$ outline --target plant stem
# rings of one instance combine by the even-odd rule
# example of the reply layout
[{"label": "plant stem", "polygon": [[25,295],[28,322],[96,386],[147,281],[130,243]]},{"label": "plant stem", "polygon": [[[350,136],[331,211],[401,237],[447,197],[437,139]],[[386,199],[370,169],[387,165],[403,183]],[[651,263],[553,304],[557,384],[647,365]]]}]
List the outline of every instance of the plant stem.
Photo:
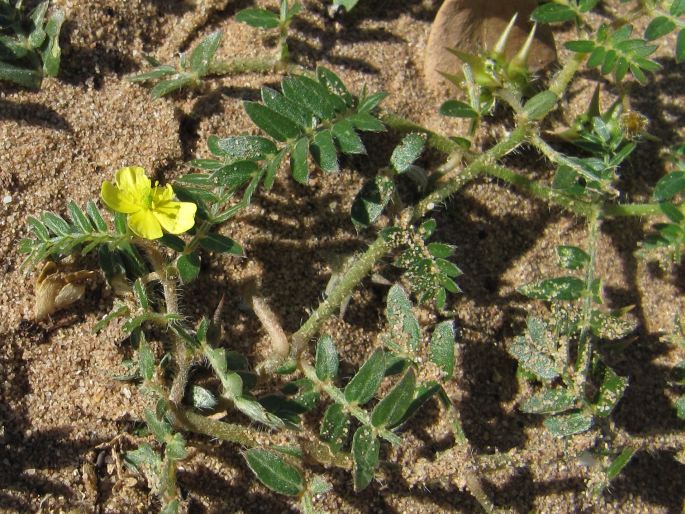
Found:
[{"label": "plant stem", "polygon": [[[166,309],[166,314],[179,314],[178,301],[178,295],[176,279],[168,275],[164,258],[158,250],[151,244],[144,242],[143,246],[154,272],[158,275],[160,282],[162,286]],[[169,395],[170,403],[179,405],[182,402],[192,361],[189,357],[189,354],[184,341],[179,336],[174,336],[172,349],[173,355],[173,361],[178,367],[176,374],[174,377]]]},{"label": "plant stem", "polygon": [[228,61],[222,61],[214,62],[210,67],[208,74],[216,76],[231,75],[246,73],[267,73],[273,71],[275,66],[278,61],[270,57],[266,58],[262,57],[255,57],[253,58],[238,58]]},{"label": "plant stem", "polygon": [[604,206],[602,210],[602,215],[606,217],[636,217],[662,215],[663,211],[658,203],[650,203],[646,204],[617,204]]},{"label": "plant stem", "polygon": [[381,121],[390,128],[401,133],[417,132],[427,135],[427,140],[426,142],[429,147],[446,154],[450,154],[454,152],[465,152],[464,148],[457,143],[448,138],[438,134],[414,122],[390,112],[385,112],[380,117]]},{"label": "plant stem", "polygon": [[[575,368],[575,382],[577,390],[584,393],[587,382],[587,377],[592,359],[592,333],[590,324],[593,301],[593,294],[587,294],[583,301],[581,309],[581,328],[578,340],[578,351]],[[590,260],[587,266],[585,281],[585,286],[588,292],[592,289],[595,278],[595,271],[599,234],[599,230],[601,222],[599,215],[600,210],[596,209],[594,213],[588,219],[589,230],[588,241],[588,252]]]},{"label": "plant stem", "polygon": [[568,87],[576,72],[587,56],[584,54],[578,53],[574,53],[570,59],[566,61],[561,69],[557,74],[553,80],[552,83],[548,89],[553,92],[559,97],[561,97]]},{"label": "plant stem", "polygon": [[290,354],[291,358],[297,360],[306,347],[310,339],[315,336],[321,326],[358,284],[371,270],[376,262],[381,258],[391,249],[391,245],[379,237],[369,247],[363,254],[358,257],[354,263],[344,275],[336,287],[327,298],[323,300],[302,326],[293,334]]}]

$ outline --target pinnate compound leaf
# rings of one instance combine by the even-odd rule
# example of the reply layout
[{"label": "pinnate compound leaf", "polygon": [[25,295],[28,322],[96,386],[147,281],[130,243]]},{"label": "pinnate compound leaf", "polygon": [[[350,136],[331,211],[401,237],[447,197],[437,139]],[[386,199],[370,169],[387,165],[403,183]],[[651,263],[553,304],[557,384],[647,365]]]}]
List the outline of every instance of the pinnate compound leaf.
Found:
[{"label": "pinnate compound leaf", "polygon": [[363,405],[373,398],[384,377],[385,371],[385,355],[382,349],[376,349],[369,358],[362,366],[355,376],[350,381],[344,389],[345,398],[348,402]]},{"label": "pinnate compound leaf", "polygon": [[248,466],[258,479],[268,488],[277,493],[289,496],[296,496],[303,492],[304,488],[304,479],[300,470],[293,465],[287,462],[276,453],[271,451],[259,448],[253,448],[246,451],[244,455]]},{"label": "pinnate compound leaf", "polygon": [[576,413],[564,414],[546,418],[543,422],[544,426],[555,436],[560,438],[569,436],[584,432],[592,428],[593,420],[592,416],[581,412],[574,412]]},{"label": "pinnate compound leaf", "polygon": [[366,426],[359,427],[354,435],[352,445],[354,488],[356,492],[363,490],[370,484],[374,476],[374,472],[379,462],[380,447],[380,443],[378,439],[370,428]]},{"label": "pinnate compound leaf", "polygon": [[574,395],[564,387],[558,387],[560,388],[546,389],[534,395],[528,399],[520,406],[520,410],[525,413],[544,414],[557,414],[575,408],[576,404],[576,399]]},{"label": "pinnate compound leaf", "polygon": [[350,417],[345,411],[343,405],[335,403],[329,406],[326,410],[321,424],[320,433],[321,440],[327,443],[333,451],[339,451],[345,441],[349,427]]},{"label": "pinnate compound leaf", "polygon": [[339,364],[339,360],[337,350],[333,339],[327,335],[322,335],[317,343],[315,362],[315,368],[318,379],[322,381],[332,381],[337,377]]},{"label": "pinnate compound leaf", "polygon": [[235,17],[236,21],[247,24],[256,28],[267,29],[273,29],[278,27],[280,23],[279,18],[277,14],[263,9],[255,8],[247,8],[238,12]]},{"label": "pinnate compound leaf", "polygon": [[558,278],[548,279],[532,283],[519,287],[518,291],[525,296],[534,299],[548,301],[570,301],[575,300],[581,297],[585,290],[585,284],[583,280],[575,277],[556,277]]},{"label": "pinnate compound leaf", "polygon": [[423,151],[425,144],[425,136],[413,133],[404,137],[401,143],[393,151],[390,161],[394,169],[399,173],[405,173],[410,167],[420,156]]},{"label": "pinnate compound leaf", "polygon": [[455,333],[452,321],[444,321],[436,326],[432,335],[430,345],[430,360],[442,370],[443,374],[443,380],[448,380],[453,376],[455,364]]},{"label": "pinnate compound leaf", "polygon": [[366,227],[374,223],[380,216],[392,197],[394,189],[394,182],[389,178],[378,174],[374,179],[367,181],[354,199],[351,209],[351,215],[353,223],[357,226],[362,227]]},{"label": "pinnate compound leaf", "polygon": [[391,391],[377,404],[372,413],[371,419],[372,423],[375,427],[392,426],[401,420],[414,398],[414,394],[416,385],[416,378],[413,368],[409,368],[403,377]]}]

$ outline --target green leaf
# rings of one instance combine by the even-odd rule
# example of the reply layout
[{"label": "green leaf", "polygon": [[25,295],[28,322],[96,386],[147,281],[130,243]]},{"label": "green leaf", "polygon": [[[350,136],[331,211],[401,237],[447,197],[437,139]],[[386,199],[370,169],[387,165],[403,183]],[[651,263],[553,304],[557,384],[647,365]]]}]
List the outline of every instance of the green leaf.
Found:
[{"label": "green leaf", "polygon": [[605,417],[609,416],[622,397],[624,392],[628,385],[628,380],[618,375],[609,367],[601,364],[604,372],[597,399],[593,406],[595,414],[600,417]]},{"label": "green leaf", "polygon": [[338,172],[340,168],[338,163],[337,152],[333,139],[331,131],[327,129],[316,133],[313,139],[313,143],[311,147],[311,151],[315,161],[320,168],[327,172]]},{"label": "green leaf", "polygon": [[173,234],[165,233],[162,237],[157,240],[158,241],[165,246],[177,252],[182,252],[185,248],[185,242],[179,237]]},{"label": "green leaf", "polygon": [[593,41],[585,40],[578,40],[576,41],[569,41],[564,44],[565,48],[571,51],[579,53],[591,53],[595,48],[595,44]]},{"label": "green leaf", "polygon": [[537,94],[531,98],[523,105],[523,110],[530,120],[541,120],[551,111],[555,108],[558,98],[554,92],[548,90]]},{"label": "green leaf", "polygon": [[637,449],[633,447],[628,446],[622,450],[620,454],[616,457],[606,469],[606,477],[609,482],[616,478],[630,461],[637,451]]},{"label": "green leaf", "polygon": [[190,56],[189,63],[189,68],[200,77],[204,76],[209,72],[210,65],[219,46],[222,36],[222,32],[217,30],[202,40],[193,50]]},{"label": "green leaf", "polygon": [[326,410],[321,424],[320,433],[321,440],[327,443],[333,451],[339,451],[346,439],[350,419],[342,404],[335,403],[329,406]]},{"label": "green leaf", "polygon": [[154,377],[156,365],[154,355],[142,331],[138,347],[138,366],[141,374],[144,380],[149,381]]},{"label": "green leaf", "polygon": [[172,427],[167,421],[158,418],[154,412],[146,408],[144,411],[144,417],[150,431],[159,442],[164,443],[166,439],[172,432]]},{"label": "green leaf", "polygon": [[138,303],[142,309],[147,310],[150,306],[150,301],[147,292],[146,287],[143,282],[141,278],[137,278],[133,285],[133,289],[134,295]]},{"label": "green leaf", "polygon": [[359,227],[367,227],[374,223],[380,216],[391,199],[394,188],[394,182],[390,178],[380,175],[371,180],[367,181],[354,199],[351,209],[351,215],[353,223]]},{"label": "green leaf", "polygon": [[296,139],[300,136],[302,132],[300,128],[289,119],[269,108],[259,103],[249,101],[244,103],[245,110],[252,121],[260,128],[269,135],[278,141],[283,142]]},{"label": "green leaf", "polygon": [[367,113],[358,113],[347,117],[357,131],[376,132],[382,132],[386,130],[385,125],[377,118]]},{"label": "green leaf", "polygon": [[253,160],[241,160],[226,165],[212,173],[211,178],[220,185],[232,188],[237,188],[250,181],[258,171],[259,167]]},{"label": "green leaf", "polygon": [[676,171],[668,174],[661,178],[657,183],[654,190],[653,196],[656,201],[661,202],[669,201],[678,194],[685,190],[685,171]]},{"label": "green leaf", "polygon": [[679,64],[685,61],[685,29],[681,29],[679,32],[677,37],[675,50],[676,62]]},{"label": "green leaf", "polygon": [[246,135],[232,136],[224,138],[220,138],[214,135],[210,135],[207,142],[209,150],[215,155],[219,157],[229,157],[233,160],[249,161],[256,160],[263,160],[272,154],[276,154],[278,150],[275,144],[271,140],[258,136]]},{"label": "green leaf", "polygon": [[275,111],[292,121],[301,128],[306,130],[314,126],[317,120],[313,113],[308,109],[302,105],[284,96],[280,93],[268,87],[262,87],[261,92],[261,97],[264,105]]},{"label": "green leaf", "polygon": [[187,284],[196,279],[200,271],[200,259],[198,255],[194,253],[182,255],[176,260],[176,266],[179,272],[180,279],[183,284]]},{"label": "green leaf", "polygon": [[560,388],[546,389],[534,395],[528,399],[520,406],[520,410],[525,413],[544,414],[557,414],[575,408],[576,404],[576,400],[575,396],[565,388],[559,387]]},{"label": "green leaf", "polygon": [[421,341],[421,335],[419,323],[413,313],[411,301],[402,287],[398,285],[393,285],[390,289],[387,296],[387,304],[385,314],[388,322],[390,334],[393,342],[401,348],[406,348],[414,352],[418,352]]},{"label": "green leaf", "polygon": [[401,420],[409,407],[414,397],[416,382],[415,374],[413,368],[409,368],[403,377],[393,389],[377,404],[372,413],[371,420],[372,424],[376,427],[392,426]]},{"label": "green leaf", "polygon": [[71,228],[69,224],[62,217],[51,212],[46,212],[41,215],[41,220],[54,234],[59,235],[65,236],[71,234]]},{"label": "green leaf", "polygon": [[149,444],[143,443],[135,450],[126,452],[125,460],[131,465],[142,472],[147,468],[157,475],[162,463],[160,456],[153,450]]},{"label": "green leaf", "polygon": [[356,133],[352,124],[349,120],[344,119],[332,125],[332,133],[336,140],[341,151],[346,154],[365,154],[366,152],[364,145],[360,138]]},{"label": "green leaf", "polygon": [[441,115],[450,117],[469,118],[477,118],[478,114],[471,106],[463,102],[455,100],[448,100],[441,105],[439,112]]},{"label": "green leaf", "polygon": [[434,381],[429,381],[419,385],[417,388],[413,399],[401,420],[396,424],[399,425],[403,423],[413,416],[426,402],[442,389],[441,385]]},{"label": "green leaf", "polygon": [[137,74],[127,77],[127,80],[134,83],[143,82],[150,80],[155,80],[159,79],[175,74],[177,70],[174,66],[168,65],[163,65],[155,68],[146,72],[141,73]]},{"label": "green leaf", "polygon": [[525,337],[520,336],[515,338],[509,349],[509,353],[515,357],[519,361],[519,365],[525,370],[531,372],[543,381],[549,381],[559,376],[558,372],[555,368],[555,364],[553,360],[539,349],[531,345]]},{"label": "green leaf", "polygon": [[580,412],[564,414],[546,418],[543,422],[544,426],[555,436],[560,438],[584,432],[590,429],[593,423],[593,419],[590,415]]},{"label": "green leaf", "polygon": [[274,452],[259,448],[251,448],[245,452],[244,456],[250,469],[260,481],[268,488],[277,493],[289,496],[296,496],[300,494],[304,491],[304,479],[299,469],[291,464],[282,459],[279,455]]},{"label": "green leaf", "polygon": [[357,113],[370,113],[379,105],[382,100],[388,96],[387,92],[382,91],[370,95],[360,99],[359,104],[357,108]]},{"label": "green leaf", "polygon": [[575,277],[558,277],[528,284],[516,289],[523,295],[534,299],[548,301],[558,301],[556,300],[567,301],[576,300],[582,296],[585,290],[585,284],[583,280]]},{"label": "green leaf", "polygon": [[92,224],[86,215],[76,203],[72,201],[70,201],[67,206],[70,217],[74,225],[78,228],[80,232],[85,234],[93,232],[94,228]]},{"label": "green leaf", "polygon": [[305,185],[308,181],[309,173],[308,159],[309,151],[309,141],[308,137],[302,137],[295,144],[291,152],[291,167],[293,178],[298,182]]},{"label": "green leaf", "polygon": [[235,17],[236,21],[247,24],[256,28],[267,29],[273,29],[279,27],[280,22],[279,17],[276,13],[262,9],[256,8],[247,8],[238,12]]},{"label": "green leaf", "polygon": [[192,75],[185,73],[178,73],[172,77],[174,78],[163,80],[158,83],[151,89],[150,94],[153,99],[158,99],[174,91],[179,90],[194,83]]},{"label": "green leaf", "polygon": [[65,19],[64,11],[56,10],[50,17],[45,27],[45,32],[48,37],[48,43],[41,52],[41,56],[43,61],[43,73],[48,76],[57,76],[59,71],[60,64],[61,50],[59,43],[59,36],[62,25]]},{"label": "green leaf", "polygon": [[265,169],[264,180],[263,185],[266,190],[270,190],[273,185],[275,178],[275,176],[287,152],[287,146],[278,152],[274,157],[267,162]]},{"label": "green leaf", "polygon": [[455,364],[455,334],[452,321],[444,321],[436,326],[432,335],[430,346],[430,360],[442,370],[443,374],[443,381],[451,379],[453,375]]},{"label": "green leaf", "polygon": [[353,107],[355,101],[353,96],[352,96],[343,82],[334,72],[322,66],[318,66],[316,70],[317,79],[330,93],[341,97],[347,106],[348,107]]},{"label": "green leaf", "polygon": [[551,23],[571,21],[576,19],[576,13],[570,7],[556,3],[546,3],[536,8],[531,15],[531,20],[541,23]]},{"label": "green leaf", "polygon": [[337,377],[339,364],[338,354],[333,339],[327,335],[323,335],[318,339],[316,350],[315,368],[317,377],[322,381],[332,381]]},{"label": "green leaf", "polygon": [[334,118],[338,112],[346,111],[347,107],[342,99],[335,95],[330,93],[325,87],[318,82],[304,76],[291,76],[285,78],[282,82],[281,86],[285,97],[306,108],[322,120],[329,120]]},{"label": "green leaf", "polygon": [[682,395],[677,399],[675,403],[676,409],[676,413],[678,417],[679,418],[685,420],[685,395]]},{"label": "green leaf", "polygon": [[404,137],[402,141],[393,151],[390,161],[394,169],[399,173],[405,173],[410,167],[420,156],[423,151],[425,143],[425,136],[413,133]]},{"label": "green leaf", "polygon": [[160,512],[160,514],[177,514],[179,510],[180,504],[179,500],[178,499],[174,499],[169,502],[165,505],[163,507]]},{"label": "green leaf", "polygon": [[212,410],[218,405],[218,401],[214,394],[206,388],[196,385],[192,385],[190,388],[190,400],[194,408],[202,410]]},{"label": "green leaf", "polygon": [[42,77],[41,73],[35,70],[22,68],[0,61],[0,80],[9,81],[31,89],[39,89],[42,81]]},{"label": "green leaf", "polygon": [[366,426],[361,426],[355,433],[353,438],[352,447],[354,487],[356,493],[367,487],[373,479],[375,470],[379,462],[380,444],[378,439],[370,428]]},{"label": "green leaf", "polygon": [[590,261],[590,256],[579,247],[562,245],[556,248],[556,252],[561,265],[563,268],[572,270],[584,268]]},{"label": "green leaf", "polygon": [[384,377],[385,367],[385,355],[382,349],[376,349],[373,353],[347,385],[344,390],[345,398],[348,402],[363,405],[373,398]]},{"label": "green leaf", "polygon": [[644,36],[647,41],[655,40],[668,34],[676,28],[676,24],[670,19],[664,16],[658,16],[651,21],[645,31]]},{"label": "green leaf", "polygon": [[91,199],[86,205],[86,211],[98,231],[105,232],[108,230],[108,227],[95,203]]},{"label": "green leaf", "polygon": [[223,253],[228,253],[239,256],[244,256],[244,251],[240,244],[229,238],[220,234],[212,233],[200,239],[199,244],[205,249],[211,251]]}]

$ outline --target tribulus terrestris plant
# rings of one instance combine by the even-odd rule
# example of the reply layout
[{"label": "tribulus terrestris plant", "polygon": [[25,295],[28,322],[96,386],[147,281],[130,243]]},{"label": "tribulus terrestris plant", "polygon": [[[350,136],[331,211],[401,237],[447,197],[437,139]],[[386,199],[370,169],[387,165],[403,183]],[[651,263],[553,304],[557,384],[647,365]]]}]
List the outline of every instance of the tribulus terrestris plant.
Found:
[{"label": "tribulus terrestris plant", "polygon": [[[605,309],[602,279],[597,270],[600,230],[608,218],[637,216],[655,218],[654,231],[639,249],[643,256],[666,255],[679,262],[685,238],[685,168],[681,149],[673,152],[674,169],[654,186],[653,203],[625,203],[619,179],[622,167],[647,134],[647,121],[621,96],[605,108],[599,84],[588,109],[563,131],[549,132],[545,121],[563,105],[575,76],[583,68],[596,69],[620,91],[631,76],[642,85],[661,66],[652,58],[658,39],[684,26],[685,1],[621,1],[622,9],[608,9],[599,26],[590,16],[599,0],[560,0],[541,4],[531,15],[537,24],[573,23],[578,39],[566,43],[559,68],[547,83],[530,74],[527,62],[536,27],[512,60],[504,57],[514,19],[494,47],[477,54],[454,49],[462,69],[440,70],[464,94],[441,105],[441,114],[471,120],[466,134],[443,136],[383,110],[384,92],[352,92],[334,72],[326,67],[286,74],[278,88],[262,87],[260,101],[245,101],[244,110],[262,135],[213,135],[206,141],[213,158],[189,161],[191,171],[169,184],[154,184],[141,167],[123,167],[101,186],[100,205],[68,203],[66,218],[50,211],[28,219],[31,237],[21,242],[27,271],[41,264],[36,315],[41,318],[78,300],[92,272],[74,265],[92,253],[117,298],[97,330],[118,318],[137,353],[128,378],[151,398],[143,417],[151,439],[126,455],[127,464],[145,476],[164,513],[183,511],[184,501],[177,479],[177,467],[187,455],[187,434],[195,433],[236,444],[256,478],[275,493],[293,497],[303,512],[315,512],[315,498],[332,488],[325,471],[333,466],[348,470],[356,492],[385,475],[383,463],[389,447],[402,444],[403,426],[434,397],[453,430],[453,445],[443,453],[457,452],[470,463],[454,481],[469,491],[487,513],[498,510],[481,481],[480,458],[472,453],[458,410],[443,385],[455,374],[458,327],[450,307],[462,271],[452,259],[454,248],[432,238],[438,226],[431,213],[467,184],[487,176],[587,221],[583,245],[563,244],[555,249],[561,272],[520,286],[517,292],[540,304],[528,317],[523,331],[509,345],[524,393],[519,409],[540,416],[545,428],[557,438],[570,438],[592,430],[580,455],[588,463],[588,490],[601,495],[639,449],[636,445],[615,445],[611,415],[631,382],[610,367],[599,348],[608,341],[623,339],[636,328],[627,315],[631,308]],[[286,334],[266,302],[255,292],[251,304],[273,344],[267,359],[255,363],[225,345],[221,331],[222,304],[206,306],[204,318],[193,320],[183,313],[178,288],[198,278],[203,258],[244,254],[241,244],[228,237],[232,220],[288,171],[294,180],[306,185],[312,173],[339,173],[343,156],[367,154],[362,133],[391,130],[403,136],[386,165],[364,184],[352,203],[350,230],[376,237],[366,250],[346,261],[331,278],[322,301],[294,334]],[[325,322],[345,305],[356,286],[389,258],[400,273],[387,292],[384,324],[376,345],[352,377],[341,376],[337,342],[321,330]],[[216,31],[183,57],[178,68],[151,61],[154,70],[130,78],[134,81],[154,80],[153,98],[196,83],[209,74],[247,70],[214,62],[221,33]],[[287,28],[300,7],[282,0],[279,13],[253,8],[241,11],[235,18],[258,28],[280,30],[278,56],[267,64],[288,63]],[[554,170],[552,181],[537,180],[506,166],[502,158],[525,147],[541,154]],[[480,152],[473,147],[474,138],[492,122],[494,111],[509,113],[514,125]],[[432,170],[415,165],[426,148],[445,155],[443,164]],[[427,326],[417,320],[415,303],[433,309],[441,321]],[[646,17],[651,20],[642,38],[634,33],[633,23]],[[681,61],[685,48],[685,32],[680,32],[674,54]],[[319,415],[316,432],[303,422],[303,416]],[[251,423],[237,422],[235,411],[247,417]],[[682,345],[682,335],[673,334],[671,342]],[[683,397],[674,408],[683,416]],[[357,2],[335,2],[349,9]],[[68,259],[70,272],[59,271]]]}]

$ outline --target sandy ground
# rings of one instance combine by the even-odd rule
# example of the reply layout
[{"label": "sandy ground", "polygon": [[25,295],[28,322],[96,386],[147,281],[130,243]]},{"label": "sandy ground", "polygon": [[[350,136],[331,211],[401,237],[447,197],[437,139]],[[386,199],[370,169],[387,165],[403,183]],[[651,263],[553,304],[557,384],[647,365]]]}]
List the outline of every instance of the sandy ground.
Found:
[{"label": "sandy ground", "polygon": [[[64,212],[68,199],[81,203],[97,196],[101,182],[125,165],[141,165],[163,181],[185,172],[185,160],[208,155],[204,142],[209,134],[228,135],[254,130],[240,103],[257,98],[260,85],[278,83],[279,76],[247,75],[209,81],[205,91],[181,93],[153,103],[145,89],[122,79],[140,68],[143,52],[170,60],[171,52],[159,53],[191,8],[182,3],[151,0],[53,1],[67,11],[61,78],[46,81],[41,92],[26,92],[3,83],[0,87],[0,194],[12,199],[0,205],[0,505],[2,512],[152,512],[157,507],[143,480],[117,470],[117,455],[133,446],[143,403],[134,386],[112,380],[131,353],[115,326],[95,336],[92,326],[112,305],[112,294],[99,282],[79,305],[42,324],[32,322],[33,277],[21,274],[17,240],[26,235],[25,216],[46,209]],[[619,442],[637,441],[642,450],[602,499],[594,500],[584,492],[587,469],[572,457],[590,438],[581,436],[572,445],[554,439],[542,429],[540,417],[519,414],[516,405],[521,393],[505,345],[521,330],[527,311],[541,309],[514,293],[515,286],[555,271],[554,246],[560,242],[583,244],[583,222],[489,181],[478,181],[438,210],[439,239],[457,245],[456,261],[466,274],[458,280],[465,293],[450,299],[459,327],[459,371],[449,390],[463,416],[466,432],[478,454],[509,453],[507,465],[486,471],[486,488],[499,506],[518,512],[681,512],[685,498],[682,423],[671,408],[677,391],[669,381],[671,366],[684,356],[659,340],[683,306],[682,266],[670,272],[635,258],[633,251],[646,230],[641,220],[606,222],[602,235],[599,266],[610,308],[631,304],[639,329],[620,349],[602,345],[606,360],[632,383],[613,418]],[[318,301],[330,274],[330,256],[360,250],[373,234],[356,234],[348,216],[352,199],[364,179],[386,164],[397,134],[367,137],[371,157],[349,159],[339,176],[316,175],[307,188],[296,184],[282,172],[272,192],[258,194],[252,206],[224,232],[244,245],[247,258],[217,258],[205,267],[203,278],[183,292],[184,310],[192,315],[209,314],[223,293],[228,297],[223,321],[227,346],[258,358],[267,341],[254,315],[240,307],[242,290],[251,279],[260,279],[262,291],[288,331],[294,331]],[[294,26],[292,50],[304,65],[325,64],[340,74],[352,89],[388,90],[387,108],[440,131],[457,129],[437,115],[438,100],[424,90],[421,61],[437,2],[408,0],[367,1],[343,22],[328,21],[321,3],[312,0]],[[386,457],[405,466],[391,468],[390,478],[354,496],[347,473],[333,474],[334,491],[318,504],[332,512],[478,512],[477,503],[435,473],[437,453],[451,446],[449,432],[435,403],[406,431],[403,446]],[[272,494],[252,478],[235,446],[190,436],[191,456],[178,476],[192,512],[292,512],[293,504]],[[647,88],[632,88],[631,104],[651,119],[649,130],[669,146],[683,137],[683,74],[666,52],[660,60],[665,67]],[[373,343],[382,314],[385,289],[366,281],[353,297],[344,320],[334,319],[327,326],[343,352],[345,372],[351,372]],[[271,44],[259,32],[233,22],[233,14],[251,3],[238,0],[211,17],[185,43],[191,45],[218,27],[225,33],[218,57],[257,55]],[[656,143],[647,143],[622,171],[627,199],[644,200],[665,169]],[[550,176],[545,162],[525,151],[506,162],[536,177]],[[587,104],[591,91],[583,79],[572,87],[570,113]],[[460,462],[453,460],[443,473],[459,473]],[[428,166],[438,162],[430,155],[421,162]]]}]

